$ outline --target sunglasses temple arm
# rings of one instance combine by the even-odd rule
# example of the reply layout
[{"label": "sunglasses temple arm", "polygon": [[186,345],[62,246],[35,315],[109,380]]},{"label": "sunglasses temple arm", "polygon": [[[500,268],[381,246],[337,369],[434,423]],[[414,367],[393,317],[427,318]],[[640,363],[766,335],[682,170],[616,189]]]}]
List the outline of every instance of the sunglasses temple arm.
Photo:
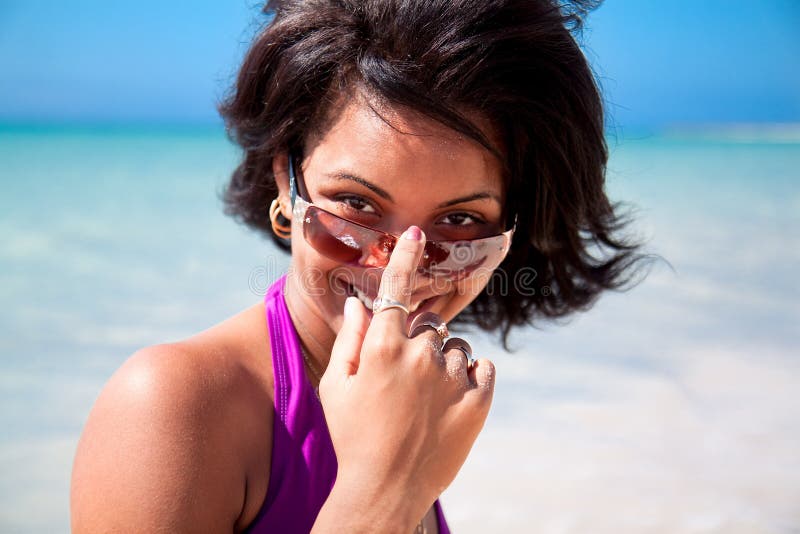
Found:
[{"label": "sunglasses temple arm", "polygon": [[294,159],[290,153],[288,160],[288,168],[290,191],[290,196],[291,204],[292,208],[294,208],[297,192],[296,178],[294,168]]}]

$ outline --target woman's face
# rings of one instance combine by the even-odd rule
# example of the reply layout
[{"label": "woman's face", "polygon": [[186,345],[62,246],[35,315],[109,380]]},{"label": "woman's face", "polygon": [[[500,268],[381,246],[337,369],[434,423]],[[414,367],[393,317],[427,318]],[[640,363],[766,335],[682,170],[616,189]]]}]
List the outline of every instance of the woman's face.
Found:
[{"label": "woman's face", "polygon": [[[309,139],[302,164],[302,172],[311,203],[349,220],[398,236],[412,224],[421,227],[428,240],[459,240],[496,234],[502,227],[504,195],[500,161],[485,148],[436,122],[409,111],[397,110],[381,111],[382,118],[368,106],[364,98],[352,98],[324,135]],[[336,333],[341,325],[344,302],[350,293],[360,298],[371,316],[370,300],[377,296],[382,269],[345,266],[320,254],[303,237],[302,221],[293,218],[291,236],[292,260],[286,295],[294,309],[303,308],[313,315],[304,314],[302,320],[315,323],[315,329],[326,327]],[[454,282],[417,275],[411,299],[409,322],[422,311],[434,311],[446,321],[451,320],[475,298],[487,284],[492,273],[479,271],[470,277]],[[282,198],[283,215],[290,216],[286,155],[275,159],[274,168]]]}]

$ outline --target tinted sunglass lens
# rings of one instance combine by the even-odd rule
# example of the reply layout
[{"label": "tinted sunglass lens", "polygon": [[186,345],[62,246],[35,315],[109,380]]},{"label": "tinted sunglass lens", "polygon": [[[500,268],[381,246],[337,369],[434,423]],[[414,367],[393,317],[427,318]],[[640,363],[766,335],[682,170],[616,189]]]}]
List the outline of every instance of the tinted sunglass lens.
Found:
[{"label": "tinted sunglass lens", "polygon": [[426,244],[420,266],[425,270],[428,270],[445,261],[450,254],[449,250],[435,242],[429,241]]},{"label": "tinted sunglass lens", "polygon": [[359,243],[354,240],[344,240],[336,235],[342,236],[344,235],[330,229],[331,226],[342,225],[333,216],[321,210],[310,207],[306,213],[306,221],[304,225],[304,234],[307,241],[320,253],[332,259],[348,264],[357,264],[363,255],[363,251]]},{"label": "tinted sunglass lens", "polygon": [[[305,212],[303,229],[307,242],[319,252],[329,258],[348,265],[382,268],[386,266],[397,241],[396,237],[352,222],[314,206],[309,206]],[[506,236],[496,236],[484,239],[444,242],[430,241],[426,243],[424,252],[417,271],[428,276],[445,278],[455,281],[471,275],[480,268],[492,270],[502,261],[505,251]]]},{"label": "tinted sunglass lens", "polygon": [[384,267],[388,264],[389,258],[396,244],[396,238],[388,234],[384,234],[376,231],[365,231],[365,229],[361,229],[361,234],[364,238],[365,248],[368,254],[360,260],[360,265],[367,267],[376,267],[380,268]]}]

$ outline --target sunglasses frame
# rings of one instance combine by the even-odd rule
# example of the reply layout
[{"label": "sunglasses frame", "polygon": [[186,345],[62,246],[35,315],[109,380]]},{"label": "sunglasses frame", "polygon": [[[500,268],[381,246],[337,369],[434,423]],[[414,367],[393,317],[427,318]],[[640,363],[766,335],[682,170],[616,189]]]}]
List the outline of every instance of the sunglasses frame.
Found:
[{"label": "sunglasses frame", "polygon": [[[352,221],[318,206],[305,197],[309,196],[301,172],[297,172],[294,168],[300,169],[300,164],[295,162],[294,157],[290,152],[288,166],[290,193],[293,217],[300,219],[303,225],[310,221],[306,215],[309,208],[313,208],[329,216],[365,230],[378,236],[382,235],[386,238],[397,240],[399,237],[381,230]],[[430,241],[426,243],[426,252],[423,257],[428,257],[427,249],[444,248],[454,245],[495,239],[499,237],[503,238],[500,250],[500,261],[492,269],[496,268],[505,258],[510,248],[517,221],[516,214],[511,228],[495,235],[472,239]],[[441,274],[434,271],[432,275],[436,277],[455,278],[452,274]],[[357,264],[363,267],[373,267],[373,265]],[[374,267],[385,267],[385,265],[374,265]],[[335,238],[339,240],[338,236],[331,234]]]}]

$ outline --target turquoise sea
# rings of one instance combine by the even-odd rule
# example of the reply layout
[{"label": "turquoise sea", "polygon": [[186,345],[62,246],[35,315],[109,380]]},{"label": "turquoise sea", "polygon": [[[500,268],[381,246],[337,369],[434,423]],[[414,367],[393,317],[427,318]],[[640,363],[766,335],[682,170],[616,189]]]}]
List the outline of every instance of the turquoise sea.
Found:
[{"label": "turquoise sea", "polygon": [[[690,130],[610,136],[609,191],[613,199],[630,201],[649,250],[662,256],[647,278],[630,292],[605,295],[591,311],[563,322],[520,331],[512,337],[513,354],[503,354],[493,338],[472,333],[477,353],[494,359],[498,367],[497,390],[490,419],[459,476],[441,499],[454,532],[626,533],[800,532],[800,288],[800,135],[794,126],[769,130]],[[222,215],[219,193],[238,157],[218,127],[80,127],[8,125],[0,127],[0,502],[0,532],[69,532],[69,474],[76,442],[93,401],[110,375],[138,347],[185,337],[218,322],[260,299],[267,285],[282,273],[288,262],[270,244]]]}]

